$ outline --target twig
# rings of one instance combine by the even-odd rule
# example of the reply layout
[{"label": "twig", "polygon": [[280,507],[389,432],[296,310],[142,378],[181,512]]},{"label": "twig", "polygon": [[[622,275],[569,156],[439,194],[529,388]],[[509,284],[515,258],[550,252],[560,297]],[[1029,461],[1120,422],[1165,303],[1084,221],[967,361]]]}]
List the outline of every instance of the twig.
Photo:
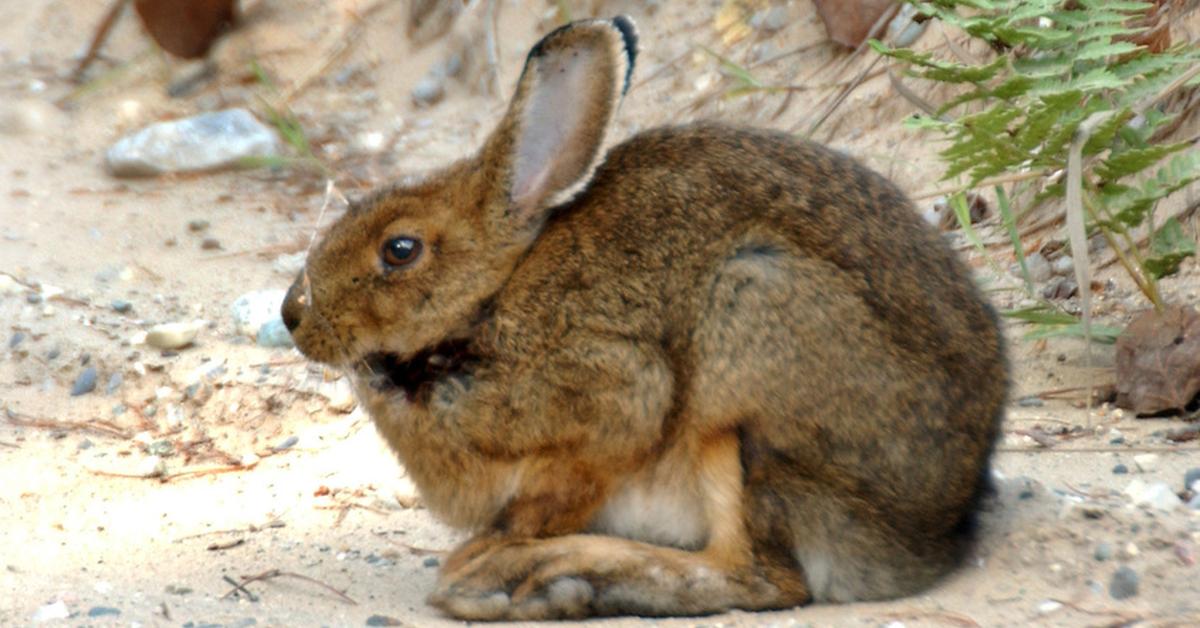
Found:
[{"label": "twig", "polygon": [[187,540],[220,534],[256,533],[266,529],[285,527],[286,524],[281,519],[273,519],[262,526],[251,525],[244,528],[238,528],[210,531],[192,534],[174,539],[173,542],[178,543]]},{"label": "twig", "polygon": [[946,611],[927,611],[914,609],[907,611],[902,611],[886,614],[882,616],[885,619],[896,621],[904,619],[914,620],[927,619],[964,627],[969,628],[981,628],[980,624],[970,617],[963,614]]},{"label": "twig", "polygon": [[132,436],[122,428],[105,420],[95,419],[83,422],[66,422],[23,415],[10,410],[6,413],[8,421],[19,426],[46,429],[54,429],[68,431],[91,432],[106,436],[128,439]]},{"label": "twig", "polygon": [[87,50],[72,73],[71,80],[76,83],[80,83],[87,68],[97,57],[100,49],[104,44],[128,0],[115,0],[102,19]]},{"label": "twig", "polygon": [[209,551],[220,551],[233,548],[242,545],[246,542],[246,538],[238,538],[233,540],[221,543],[221,542],[210,543],[205,549]]},{"label": "twig", "polygon": [[222,599],[227,598],[238,592],[244,593],[251,602],[258,602],[259,598],[239,583],[227,575],[221,577],[235,588],[225,594]]},{"label": "twig", "polygon": [[21,448],[19,447],[21,446],[15,443],[11,443],[4,441],[0,441],[0,446],[3,446],[11,448],[17,449]]},{"label": "twig", "polygon": [[375,535],[389,544],[405,549],[418,556],[431,555],[445,555],[449,553],[450,549],[433,549],[416,546],[392,539],[381,533],[376,532]]},{"label": "twig", "polygon": [[242,576],[242,582],[234,585],[240,590],[245,591],[244,586],[252,582],[263,581],[279,577],[289,577],[299,579],[319,586],[335,594],[341,599],[351,605],[357,605],[357,602],[348,596],[344,592],[313,578],[300,574],[289,572],[285,572],[278,569],[271,569],[260,574],[249,576]]}]

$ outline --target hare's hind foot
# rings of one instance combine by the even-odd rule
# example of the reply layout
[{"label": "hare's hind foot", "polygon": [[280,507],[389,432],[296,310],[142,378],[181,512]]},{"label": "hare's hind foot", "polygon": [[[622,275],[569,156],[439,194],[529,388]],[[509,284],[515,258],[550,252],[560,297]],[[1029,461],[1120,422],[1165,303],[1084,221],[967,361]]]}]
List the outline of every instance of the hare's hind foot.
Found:
[{"label": "hare's hind foot", "polygon": [[807,592],[796,572],[760,564],[739,564],[712,552],[691,552],[601,535],[574,535],[541,539],[475,539],[451,556],[429,603],[458,618],[472,620],[574,619],[598,615],[635,615],[654,616],[710,614],[736,608],[750,610],[792,607],[809,601]]}]

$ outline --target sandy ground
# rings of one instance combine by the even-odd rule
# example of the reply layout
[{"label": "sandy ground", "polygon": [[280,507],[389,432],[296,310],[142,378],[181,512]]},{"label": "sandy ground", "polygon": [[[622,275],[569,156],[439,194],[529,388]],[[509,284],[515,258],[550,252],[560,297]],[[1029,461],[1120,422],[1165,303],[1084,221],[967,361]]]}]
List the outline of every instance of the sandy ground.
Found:
[{"label": "sandy ground", "polygon": [[[103,151],[120,135],[153,122],[241,104],[256,109],[295,88],[290,105],[346,196],[469,153],[506,104],[486,89],[486,69],[446,83],[446,98],[432,107],[414,106],[409,90],[462,42],[480,42],[467,25],[418,48],[405,37],[405,3],[249,1],[251,20],[214,51],[220,74],[183,98],[168,98],[165,87],[192,68],[156,56],[133,18],[121,21],[84,91],[66,79],[104,9],[99,2],[0,3],[0,272],[22,282],[0,300],[0,571],[0,625],[29,625],[58,609],[71,615],[50,625],[277,626],[393,624],[421,626],[451,624],[422,602],[435,578],[439,556],[461,538],[430,517],[366,417],[348,408],[335,374],[309,365],[293,350],[261,348],[235,330],[229,305],[245,291],[285,287],[292,280],[275,259],[304,250],[312,234],[342,211],[335,201],[322,217],[324,175],[301,167],[116,180],[103,169]],[[1015,391],[996,465],[1001,490],[985,518],[981,544],[962,570],[926,595],[886,603],[802,608],[784,612],[656,621],[617,619],[599,623],[615,625],[800,626],[1182,625],[1200,623],[1200,514],[1183,506],[1169,512],[1131,506],[1122,492],[1134,479],[1165,482],[1181,492],[1185,469],[1200,466],[1198,442],[1175,444],[1163,434],[1184,424],[1172,419],[1137,420],[1107,407],[1082,411],[1078,395],[1039,406],[1015,403],[1024,395],[1082,385],[1090,378],[1080,341],[1025,342],[1011,329]],[[803,129],[836,93],[835,83],[868,69],[869,56],[849,59],[826,43],[809,1],[784,2],[789,24],[777,33],[755,32],[738,41],[723,41],[712,25],[720,2],[565,2],[576,14],[631,12],[639,21],[645,51],[617,127],[618,137],[658,123],[708,117]],[[916,197],[937,185],[936,149],[898,126],[912,108],[876,73],[838,108],[816,135],[890,175]],[[527,47],[556,21],[553,2],[500,2],[498,82],[506,96]],[[782,107],[780,94],[723,99],[717,61],[692,46],[706,44],[780,84],[811,84]],[[208,320],[193,347],[168,354],[134,342],[138,333],[159,322]],[[1119,322],[1140,305],[1117,275],[1099,309]],[[1013,306],[1012,280],[977,258],[974,262],[1001,307]],[[1164,289],[1175,299],[1195,301],[1200,272],[1193,260]],[[1139,576],[1138,595],[1114,600],[1109,583],[1122,564]],[[99,372],[96,392],[71,397],[72,383],[88,365]],[[1111,349],[1098,346],[1092,356],[1096,382],[1110,379]],[[164,478],[132,478],[145,469],[151,453],[163,453]],[[272,78],[274,90],[254,81],[245,68],[254,58]],[[1021,432],[1066,430],[1048,449]],[[246,585],[253,601],[225,579],[281,573]],[[1139,472],[1134,455],[1156,453],[1153,468]],[[125,314],[113,310],[114,299],[133,304]]]}]

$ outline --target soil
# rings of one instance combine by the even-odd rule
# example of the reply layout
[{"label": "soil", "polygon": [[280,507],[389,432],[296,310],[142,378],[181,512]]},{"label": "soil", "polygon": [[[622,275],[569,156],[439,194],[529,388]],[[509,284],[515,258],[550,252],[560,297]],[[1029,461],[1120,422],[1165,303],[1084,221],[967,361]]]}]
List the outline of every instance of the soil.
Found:
[{"label": "soil", "polygon": [[[309,0],[246,2],[244,24],[218,43],[211,55],[219,70],[184,96],[170,97],[167,89],[198,68],[158,54],[131,14],[122,17],[82,87],[69,79],[108,3],[0,3],[0,272],[18,282],[0,300],[0,625],[26,625],[65,611],[47,625],[286,625],[452,625],[422,600],[434,585],[439,557],[463,537],[432,519],[396,461],[330,371],[308,364],[295,350],[261,347],[236,331],[229,307],[245,291],[287,287],[293,274],[279,258],[300,253],[345,207],[340,200],[470,153],[498,118],[527,48],[571,9],[575,16],[628,12],[639,22],[643,52],[613,136],[617,139],[652,125],[708,117],[802,131],[809,128],[850,78],[868,75],[812,134],[887,174],[927,209],[940,174],[936,145],[899,125],[914,109],[867,54],[852,55],[829,43],[809,1],[778,2],[788,17],[781,30],[717,30],[721,2],[639,1],[498,2],[495,65],[488,63],[487,17],[470,13],[420,46],[406,34],[407,3]],[[1112,348],[1069,339],[1023,341],[1024,327],[1009,325],[1014,391],[995,465],[1000,491],[985,513],[980,544],[963,568],[924,595],[887,602],[667,620],[612,619],[602,625],[815,626],[1179,625],[1200,623],[1200,511],[1181,506],[1168,511],[1133,506],[1124,491],[1133,481],[1164,482],[1183,495],[1184,472],[1200,465],[1200,441],[1174,442],[1167,431],[1188,426],[1182,418],[1137,419],[1107,405],[1083,409],[1086,386],[1112,381]],[[232,106],[284,108],[285,98],[326,172],[298,159],[277,167],[136,179],[115,179],[104,170],[103,153],[119,136],[152,123]],[[950,232],[1001,309],[1021,304],[1019,285],[1007,272],[1012,252],[997,247],[984,259]],[[722,98],[733,83],[701,45],[748,66],[767,84],[804,85],[806,90]],[[1122,325],[1144,302],[1112,267],[1097,306],[1103,321]],[[206,320],[193,345],[167,353],[138,342],[154,323]],[[429,70],[460,52],[463,68],[438,103],[417,106],[409,94]],[[1169,299],[1195,303],[1200,269],[1192,260],[1163,285]],[[1138,574],[1138,593],[1117,600],[1109,584],[1123,564]],[[98,375],[95,391],[72,397],[73,382],[90,366]],[[943,46],[944,34],[934,24],[920,41],[923,47]],[[1157,454],[1142,472],[1133,456]],[[263,574],[237,591],[230,581]],[[266,83],[248,69],[253,59],[262,69]],[[1175,28],[1197,30],[1195,15]],[[114,300],[129,301],[131,310],[116,312]]]}]

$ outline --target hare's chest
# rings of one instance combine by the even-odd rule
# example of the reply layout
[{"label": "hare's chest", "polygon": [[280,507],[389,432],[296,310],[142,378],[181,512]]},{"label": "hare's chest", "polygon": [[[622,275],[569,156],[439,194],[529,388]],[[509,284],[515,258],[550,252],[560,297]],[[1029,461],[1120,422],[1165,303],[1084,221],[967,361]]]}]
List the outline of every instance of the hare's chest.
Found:
[{"label": "hare's chest", "polygon": [[652,473],[637,478],[623,487],[610,498],[591,525],[591,531],[661,545],[697,550],[705,545],[709,531],[703,503],[695,478],[687,474]]}]

